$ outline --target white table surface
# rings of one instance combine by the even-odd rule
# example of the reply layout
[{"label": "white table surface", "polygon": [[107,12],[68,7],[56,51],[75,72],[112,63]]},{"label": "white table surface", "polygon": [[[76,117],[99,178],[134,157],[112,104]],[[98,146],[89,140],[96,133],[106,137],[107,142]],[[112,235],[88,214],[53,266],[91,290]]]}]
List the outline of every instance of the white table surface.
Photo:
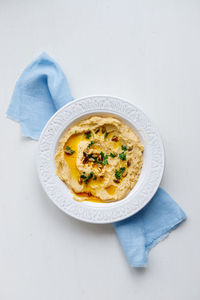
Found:
[{"label": "white table surface", "polygon": [[[100,300],[104,299],[147,300],[196,300],[200,299],[200,243],[199,239],[200,218],[199,175],[200,153],[200,20],[200,2],[196,0],[179,1],[169,0],[164,1],[108,0],[83,0],[30,1],[1,0],[0,5],[0,106],[0,143],[1,147],[0,166],[1,170],[0,229],[0,300],[65,300]],[[166,166],[162,186],[168,191],[187,213],[189,219],[177,229],[164,241],[160,243],[150,252],[148,269],[142,270],[131,269],[128,264],[111,225],[92,225],[79,222],[67,216],[51,203],[41,188],[36,172],[35,157],[37,142],[21,137],[19,124],[6,119],[5,115],[16,80],[27,65],[44,50],[59,62],[67,76],[74,98],[95,94],[109,94],[129,99],[146,113],[158,126],[162,135],[166,152]]]}]

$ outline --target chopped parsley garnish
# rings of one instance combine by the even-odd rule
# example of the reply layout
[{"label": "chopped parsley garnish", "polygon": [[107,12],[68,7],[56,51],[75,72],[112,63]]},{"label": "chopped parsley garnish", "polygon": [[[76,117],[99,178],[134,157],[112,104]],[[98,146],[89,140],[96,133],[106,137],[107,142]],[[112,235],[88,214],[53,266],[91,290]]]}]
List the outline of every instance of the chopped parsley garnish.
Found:
[{"label": "chopped parsley garnish", "polygon": [[119,154],[119,158],[122,160],[126,160],[126,154],[123,152]]},{"label": "chopped parsley garnish", "polygon": [[109,164],[107,158],[108,160],[108,155],[105,155],[104,158],[103,163],[104,165],[108,165]]},{"label": "chopped parsley garnish", "polygon": [[86,138],[89,139],[91,136],[91,132],[87,132],[86,134]]},{"label": "chopped parsley garnish", "polygon": [[90,148],[93,144],[94,146],[94,141],[92,141],[88,144],[88,148]]},{"label": "chopped parsley garnish", "polygon": [[103,160],[104,156],[104,153],[102,152],[100,152],[101,157]]},{"label": "chopped parsley garnish", "polygon": [[107,130],[104,135],[104,139],[106,139],[108,135],[108,134]]},{"label": "chopped parsley garnish", "polygon": [[101,157],[101,161],[98,162],[101,164],[108,165],[109,164],[107,158],[108,160],[108,155],[106,155],[102,152],[100,152]]},{"label": "chopped parsley garnish", "polygon": [[65,149],[65,153],[69,155],[71,155],[75,153],[74,149],[73,151],[68,145]]},{"label": "chopped parsley garnish", "polygon": [[91,173],[87,176],[83,175],[80,176],[83,180],[85,184],[88,184],[89,181],[93,176],[94,175],[93,172],[89,172]]},{"label": "chopped parsley garnish", "polygon": [[97,181],[95,180],[97,180],[97,176],[95,175],[93,178],[93,180]]},{"label": "chopped parsley garnish", "polygon": [[115,176],[118,180],[122,178],[121,177],[123,174],[125,170],[125,167],[120,168],[119,170],[115,169]]},{"label": "chopped parsley garnish", "polygon": [[97,164],[98,162],[97,157],[93,157],[94,161],[94,164]]},{"label": "chopped parsley garnish", "polygon": [[[83,158],[83,163],[88,163],[88,161],[93,163],[94,164],[107,165],[109,164],[108,159],[109,155],[107,153],[106,155],[102,152],[98,153],[93,153],[87,154],[87,156]],[[90,144],[92,143],[93,145],[92,141]]]},{"label": "chopped parsley garnish", "polygon": [[123,145],[122,144],[121,148],[123,151],[127,151],[127,146]]},{"label": "chopped parsley garnish", "polygon": [[110,153],[110,156],[113,158],[117,156],[117,154],[115,153]]}]

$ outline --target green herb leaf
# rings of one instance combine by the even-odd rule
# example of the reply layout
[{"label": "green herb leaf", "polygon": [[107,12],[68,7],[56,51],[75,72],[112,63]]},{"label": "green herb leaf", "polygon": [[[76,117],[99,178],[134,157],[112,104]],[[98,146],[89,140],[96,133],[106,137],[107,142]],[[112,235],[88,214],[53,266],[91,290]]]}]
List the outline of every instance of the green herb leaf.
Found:
[{"label": "green herb leaf", "polygon": [[[87,184],[88,184],[89,180],[93,177],[93,172],[89,172],[91,173],[85,178],[84,179],[84,183]],[[82,176],[81,178],[83,178]]]},{"label": "green herb leaf", "polygon": [[121,177],[123,174],[125,170],[125,167],[120,168],[119,170],[115,169],[115,176],[118,180],[122,178]]},{"label": "green herb leaf", "polygon": [[110,156],[113,158],[117,156],[117,154],[115,153],[110,153]]},{"label": "green herb leaf", "polygon": [[126,161],[126,154],[123,152],[119,154],[119,158],[124,161],[125,159]]},{"label": "green herb leaf", "polygon": [[98,157],[94,157],[94,164],[97,164],[98,163],[97,158]]},{"label": "green herb leaf", "polygon": [[88,148],[90,148],[93,144],[94,146],[94,141],[92,141],[88,144]]},{"label": "green herb leaf", "polygon": [[105,155],[104,158],[103,163],[104,165],[108,165],[109,164],[107,158],[108,160],[108,155]]},{"label": "green herb leaf", "polygon": [[104,153],[102,152],[100,152],[101,158],[104,159]]},{"label": "green herb leaf", "polygon": [[121,148],[123,151],[127,151],[127,146],[123,145],[122,144]]},{"label": "green herb leaf", "polygon": [[91,132],[89,132],[86,134],[86,138],[89,139],[91,136]]},{"label": "green herb leaf", "polygon": [[97,180],[97,176],[95,175],[93,178],[93,180],[97,181],[95,180]]},{"label": "green herb leaf", "polygon": [[71,155],[76,151],[73,150],[68,146],[65,148],[65,153],[69,155]]},{"label": "green herb leaf", "polygon": [[108,134],[107,130],[104,135],[104,139],[106,139],[108,135]]}]

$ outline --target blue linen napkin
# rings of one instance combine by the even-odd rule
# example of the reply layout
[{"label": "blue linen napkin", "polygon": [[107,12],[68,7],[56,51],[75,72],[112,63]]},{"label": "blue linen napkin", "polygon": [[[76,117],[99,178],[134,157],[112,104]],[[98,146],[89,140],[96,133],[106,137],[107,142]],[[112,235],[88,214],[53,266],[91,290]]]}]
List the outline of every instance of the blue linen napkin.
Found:
[{"label": "blue linen napkin", "polygon": [[7,116],[21,124],[22,135],[34,139],[39,139],[42,129],[53,114],[64,105],[73,99],[70,92],[67,80],[63,72],[56,62],[51,59],[47,54],[43,53],[42,55],[25,69],[17,83],[7,112]]},{"label": "blue linen napkin", "polygon": [[[17,83],[7,113],[8,117],[20,123],[23,135],[34,139],[38,139],[43,128],[50,117],[61,107],[73,99],[70,93],[66,77],[57,63],[46,54],[44,53],[28,66],[22,74]],[[148,253],[152,247],[168,235],[171,230],[177,227],[180,223],[186,219],[186,215],[178,205],[163,189],[159,188],[150,202],[139,212],[135,215],[127,219],[113,224],[115,230],[129,262],[132,267],[145,267],[148,260]]]},{"label": "blue linen napkin", "polygon": [[147,265],[148,259],[148,253],[158,242],[162,240],[168,235],[170,231],[176,228],[180,223],[186,219],[186,215],[176,202],[172,199],[168,193],[161,188],[158,188],[157,192],[148,204],[140,211],[137,214],[122,221],[114,223],[113,225],[130,264],[133,267],[143,267]]}]

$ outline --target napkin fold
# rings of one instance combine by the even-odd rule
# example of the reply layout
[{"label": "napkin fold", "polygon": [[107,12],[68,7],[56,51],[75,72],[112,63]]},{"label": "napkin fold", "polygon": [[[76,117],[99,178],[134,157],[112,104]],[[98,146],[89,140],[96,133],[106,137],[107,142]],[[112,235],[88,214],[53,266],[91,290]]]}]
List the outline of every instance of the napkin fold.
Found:
[{"label": "napkin fold", "polygon": [[[63,72],[56,62],[45,53],[43,53],[31,64],[26,68],[17,82],[11,101],[7,111],[7,116],[21,124],[22,135],[34,139],[38,139],[43,128],[51,116],[61,107],[73,99],[70,92],[67,80]],[[168,235],[171,230],[177,227],[180,223],[186,219],[186,215],[178,205],[163,189],[159,188],[150,202],[139,212],[135,215],[124,220],[113,224],[115,230],[129,262],[132,267],[146,267],[148,259],[148,253],[152,247]]]},{"label": "napkin fold", "polygon": [[129,218],[113,224],[113,226],[116,231],[118,237],[130,264],[133,267],[143,267],[147,265],[148,259],[148,252],[160,241],[164,239],[168,235],[170,231],[176,228],[182,221],[186,219],[186,215],[176,202],[172,199],[168,193],[161,188],[158,188],[157,192],[148,204],[140,211],[136,214]]},{"label": "napkin fold", "polygon": [[17,82],[14,91],[11,101],[7,111],[7,116],[21,124],[22,135],[34,139],[39,139],[42,129],[53,114],[64,105],[74,99],[71,95],[67,80],[63,72],[56,62],[49,57],[45,52],[41,56],[26,68]]}]

